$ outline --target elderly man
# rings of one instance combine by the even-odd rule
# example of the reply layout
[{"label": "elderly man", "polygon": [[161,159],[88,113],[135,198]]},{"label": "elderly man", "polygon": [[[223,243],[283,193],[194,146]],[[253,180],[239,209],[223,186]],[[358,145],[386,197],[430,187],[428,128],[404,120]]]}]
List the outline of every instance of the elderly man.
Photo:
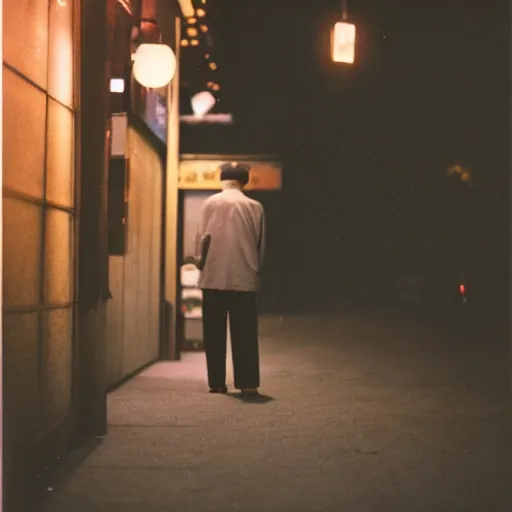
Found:
[{"label": "elderly man", "polygon": [[201,253],[199,267],[201,271],[199,285],[203,292],[203,336],[207,361],[208,381],[211,393],[226,393],[226,367],[227,321],[229,314],[229,321],[234,371],[234,386],[245,395],[257,395],[260,382],[259,365],[257,292],[265,245],[265,220],[263,207],[260,203],[247,197],[242,190],[249,180],[249,167],[234,163],[221,166],[222,191],[210,197],[203,206],[201,224]]}]

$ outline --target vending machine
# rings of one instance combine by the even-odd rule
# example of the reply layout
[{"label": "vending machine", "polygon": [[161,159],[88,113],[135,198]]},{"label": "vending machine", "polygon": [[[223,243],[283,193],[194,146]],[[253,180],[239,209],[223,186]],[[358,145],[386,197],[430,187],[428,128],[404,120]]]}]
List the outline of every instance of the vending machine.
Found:
[{"label": "vending machine", "polygon": [[207,198],[221,190],[220,168],[223,164],[231,162],[242,163],[250,167],[250,180],[245,189],[248,193],[252,191],[261,191],[276,192],[282,189],[282,166],[277,157],[273,155],[181,155],[179,174],[180,208],[181,219],[179,219],[181,236],[179,281],[180,289],[180,323],[182,328],[178,334],[181,339],[179,343],[181,350],[203,350],[202,323],[202,293],[198,286],[200,272],[196,265],[199,252],[201,209]]}]

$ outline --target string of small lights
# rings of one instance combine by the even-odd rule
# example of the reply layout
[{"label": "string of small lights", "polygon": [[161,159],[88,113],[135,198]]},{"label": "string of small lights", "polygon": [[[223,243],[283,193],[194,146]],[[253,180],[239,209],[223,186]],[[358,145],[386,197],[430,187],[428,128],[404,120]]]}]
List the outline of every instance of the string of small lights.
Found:
[{"label": "string of small lights", "polygon": [[204,61],[207,67],[207,79],[205,84],[206,90],[210,91],[216,98],[219,102],[219,92],[221,87],[218,81],[218,65],[213,56],[213,41],[208,23],[207,0],[195,0],[193,4],[195,11],[194,16],[183,18],[183,34],[180,43],[182,50],[186,52],[189,49],[194,49],[202,52]]}]

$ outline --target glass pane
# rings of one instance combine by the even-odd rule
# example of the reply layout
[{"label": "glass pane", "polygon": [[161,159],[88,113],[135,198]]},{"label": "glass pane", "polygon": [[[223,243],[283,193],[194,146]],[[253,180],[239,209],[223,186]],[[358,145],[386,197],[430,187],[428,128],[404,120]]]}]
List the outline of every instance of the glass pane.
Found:
[{"label": "glass pane", "polygon": [[5,437],[4,450],[4,468],[12,465],[17,450],[27,446],[35,439],[40,427],[39,362],[39,313],[17,313],[4,315],[3,322],[4,412]]},{"label": "glass pane", "polygon": [[47,428],[53,427],[65,418],[71,404],[71,376],[72,334],[72,309],[66,309],[46,311],[46,332],[44,354],[44,362],[42,366],[44,386],[44,409],[46,416],[46,424]]},{"label": "glass pane", "polygon": [[15,74],[4,68],[3,85],[4,89],[3,146],[4,186],[38,198],[43,198],[44,155],[45,151],[45,129],[46,95]]},{"label": "glass pane", "polygon": [[4,25],[3,29],[4,61],[45,89],[47,85],[48,6],[48,0],[3,0],[3,13]]},{"label": "glass pane", "polygon": [[50,0],[50,27],[48,57],[48,93],[66,105],[73,107],[73,91],[74,77],[73,54],[73,0]]},{"label": "glass pane", "polygon": [[4,198],[3,221],[4,238],[3,249],[3,294],[4,306],[10,308],[28,306],[37,306],[40,302],[40,268],[41,246],[41,222],[42,208],[25,202],[9,198]]},{"label": "glass pane", "polygon": [[71,215],[67,213],[49,208],[47,211],[46,238],[45,281],[45,297],[47,302],[51,304],[60,304],[70,302],[72,297],[72,280],[74,275],[72,261]]},{"label": "glass pane", "polygon": [[47,163],[46,191],[48,200],[64,206],[72,206],[73,202],[73,172],[74,168],[73,155],[74,140],[73,123],[73,113],[65,107],[50,99],[48,106]]}]

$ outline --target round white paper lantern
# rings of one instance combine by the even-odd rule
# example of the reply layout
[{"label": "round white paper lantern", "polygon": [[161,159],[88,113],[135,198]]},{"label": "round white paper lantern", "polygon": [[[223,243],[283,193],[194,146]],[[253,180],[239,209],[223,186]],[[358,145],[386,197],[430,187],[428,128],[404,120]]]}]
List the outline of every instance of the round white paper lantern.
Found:
[{"label": "round white paper lantern", "polygon": [[162,44],[141,44],[137,49],[134,58],[133,71],[135,80],[143,86],[149,88],[160,88],[166,86],[173,78],[176,71],[176,58],[174,53],[169,46]]},{"label": "round white paper lantern", "polygon": [[203,117],[215,106],[216,102],[215,98],[210,92],[206,91],[202,91],[193,96],[191,100],[191,103],[194,114],[198,117]]}]

